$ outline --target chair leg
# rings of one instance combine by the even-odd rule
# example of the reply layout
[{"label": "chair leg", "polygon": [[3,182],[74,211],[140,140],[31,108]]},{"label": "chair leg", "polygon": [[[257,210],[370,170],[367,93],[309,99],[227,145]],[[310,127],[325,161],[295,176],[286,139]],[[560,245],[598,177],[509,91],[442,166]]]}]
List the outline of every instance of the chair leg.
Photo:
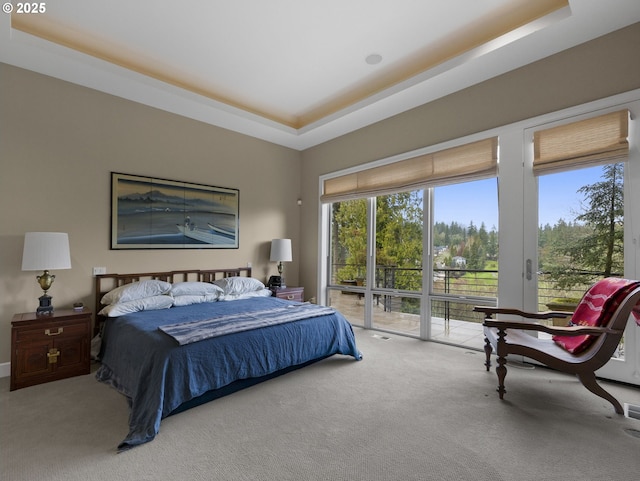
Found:
[{"label": "chair leg", "polygon": [[496,371],[498,378],[499,383],[497,391],[499,392],[499,397],[502,401],[504,395],[506,391],[504,385],[504,380],[506,376],[507,370],[505,366],[506,362],[506,358],[502,356],[497,356],[497,362],[498,366],[496,367]]},{"label": "chair leg", "polygon": [[596,377],[594,372],[585,373],[577,374],[577,376],[583,385],[590,391],[600,397],[610,402],[614,407],[616,414],[623,414],[624,411],[620,403],[608,392],[597,383]]},{"label": "chair leg", "polygon": [[485,344],[484,349],[486,356],[485,367],[486,365],[486,371],[490,371],[491,363],[491,359],[492,347],[488,338],[485,337]]}]

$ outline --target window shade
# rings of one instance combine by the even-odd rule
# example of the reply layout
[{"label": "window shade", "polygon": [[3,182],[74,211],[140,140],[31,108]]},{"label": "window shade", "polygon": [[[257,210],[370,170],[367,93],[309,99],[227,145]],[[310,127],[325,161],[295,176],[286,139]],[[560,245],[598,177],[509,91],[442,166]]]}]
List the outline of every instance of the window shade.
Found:
[{"label": "window shade", "polygon": [[486,175],[497,175],[497,155],[498,137],[492,137],[487,139],[432,153],[418,156],[389,164],[371,168],[325,180],[321,201],[325,203],[392,193],[400,191],[427,187],[443,181],[460,181]]},{"label": "window shade", "polygon": [[565,170],[583,166],[618,162],[627,158],[629,149],[628,140],[628,128],[629,110],[623,110],[572,123],[534,132],[534,151],[533,172],[537,175]]}]

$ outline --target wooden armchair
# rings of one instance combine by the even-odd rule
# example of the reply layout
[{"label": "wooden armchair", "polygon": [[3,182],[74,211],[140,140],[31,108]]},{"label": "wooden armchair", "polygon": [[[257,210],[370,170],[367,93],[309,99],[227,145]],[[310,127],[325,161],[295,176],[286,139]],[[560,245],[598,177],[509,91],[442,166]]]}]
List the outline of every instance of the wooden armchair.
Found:
[{"label": "wooden armchair", "polygon": [[[603,309],[599,326],[574,325],[570,327],[548,326],[536,322],[500,320],[492,319],[493,314],[514,315],[529,319],[546,319],[572,316],[572,323],[581,324],[580,319],[575,319],[578,309],[574,314],[557,312],[528,313],[515,309],[481,306],[474,307],[474,311],[486,314],[483,326],[485,338],[486,368],[489,372],[491,364],[491,354],[494,349],[497,356],[498,393],[501,400],[505,393],[504,381],[506,376],[506,357],[510,354],[521,355],[539,362],[558,371],[575,374],[584,386],[593,393],[611,402],[617,414],[623,414],[623,408],[617,400],[597,383],[595,372],[609,361],[619,344],[630,316],[636,305],[640,304],[640,282],[628,286],[613,303],[608,301],[609,310]],[[587,345],[582,351],[573,353],[568,351],[552,339],[542,339],[529,335],[529,331],[546,333],[566,339],[576,336],[589,335]]]}]

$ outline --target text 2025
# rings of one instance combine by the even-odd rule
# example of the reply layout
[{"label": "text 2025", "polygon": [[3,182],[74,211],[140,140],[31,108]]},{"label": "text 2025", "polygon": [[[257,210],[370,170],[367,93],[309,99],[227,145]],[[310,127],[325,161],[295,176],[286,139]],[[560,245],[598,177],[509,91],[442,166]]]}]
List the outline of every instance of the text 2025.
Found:
[{"label": "text 2025", "polygon": [[27,14],[46,13],[46,4],[47,3],[43,2],[37,3],[35,2],[31,3],[16,3],[16,14]]}]

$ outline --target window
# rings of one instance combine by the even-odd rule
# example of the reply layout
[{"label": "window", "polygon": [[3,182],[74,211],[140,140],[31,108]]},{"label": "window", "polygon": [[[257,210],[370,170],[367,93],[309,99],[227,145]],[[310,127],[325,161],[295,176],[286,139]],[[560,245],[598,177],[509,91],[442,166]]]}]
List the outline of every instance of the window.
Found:
[{"label": "window", "polygon": [[[538,274],[537,285],[539,310],[554,310],[573,311],[583,294],[594,282],[605,277],[622,277],[624,272],[624,162],[628,159],[629,149],[628,138],[629,110],[621,110],[535,131],[534,140],[533,173],[538,176]],[[556,319],[555,324],[566,325],[566,319]],[[620,346],[619,355],[625,350]]]},{"label": "window", "polygon": [[[495,180],[486,184],[477,184],[473,179],[495,176],[497,171],[497,137],[493,137],[437,151],[411,156],[405,159],[326,179],[323,183],[324,193],[321,200],[328,203],[331,216],[329,256],[328,302],[343,312],[354,324],[427,338],[431,316],[424,315],[432,281],[425,285],[424,280],[434,278],[432,256],[425,258],[425,252],[431,252],[430,239],[433,224],[431,214],[425,215],[425,201],[435,189],[444,192],[454,191],[456,187],[435,187],[456,181],[475,194],[465,202],[456,197],[441,205],[459,205],[462,210],[477,213],[478,198],[492,199],[491,220],[496,218],[497,190]],[[489,247],[489,232],[480,218],[481,231],[469,233],[464,253],[474,266],[483,268]],[[465,304],[464,313],[467,319],[460,322],[473,321],[478,332],[480,317],[471,313],[473,296],[465,295],[466,301],[461,301],[462,291],[439,293],[446,298],[433,301],[443,303],[448,314],[452,305]],[[457,268],[454,285],[486,293],[472,277],[481,277],[462,268]],[[449,324],[450,318],[436,309],[432,315]],[[492,274],[493,292],[495,298],[495,274]],[[408,188],[421,184],[421,188]],[[496,239],[495,230],[491,238]]]},{"label": "window", "polygon": [[372,308],[372,325],[377,328],[410,334],[416,336],[420,336],[420,323],[423,270],[423,217],[423,190],[416,190],[379,196],[375,198],[375,259],[374,282],[371,291],[373,297]]},{"label": "window", "polygon": [[496,179],[486,179],[434,188],[433,245],[433,284],[431,296],[431,335],[433,339],[482,348],[483,339],[479,332],[482,316],[471,311],[481,298],[495,299],[497,295],[498,271],[498,204]]},{"label": "window", "polygon": [[538,263],[539,269],[538,292],[540,310],[571,310],[590,285],[604,277],[621,277],[624,271],[624,245],[623,241],[624,227],[624,163],[609,164],[539,177],[539,208]]},{"label": "window", "polygon": [[330,289],[328,293],[329,297],[328,304],[339,308],[353,324],[364,325],[364,303],[360,302],[364,296],[363,289],[367,274],[367,231],[368,227],[367,216],[367,199],[354,199],[331,204],[330,252],[328,269],[330,273],[329,286],[346,286],[342,289]]}]

